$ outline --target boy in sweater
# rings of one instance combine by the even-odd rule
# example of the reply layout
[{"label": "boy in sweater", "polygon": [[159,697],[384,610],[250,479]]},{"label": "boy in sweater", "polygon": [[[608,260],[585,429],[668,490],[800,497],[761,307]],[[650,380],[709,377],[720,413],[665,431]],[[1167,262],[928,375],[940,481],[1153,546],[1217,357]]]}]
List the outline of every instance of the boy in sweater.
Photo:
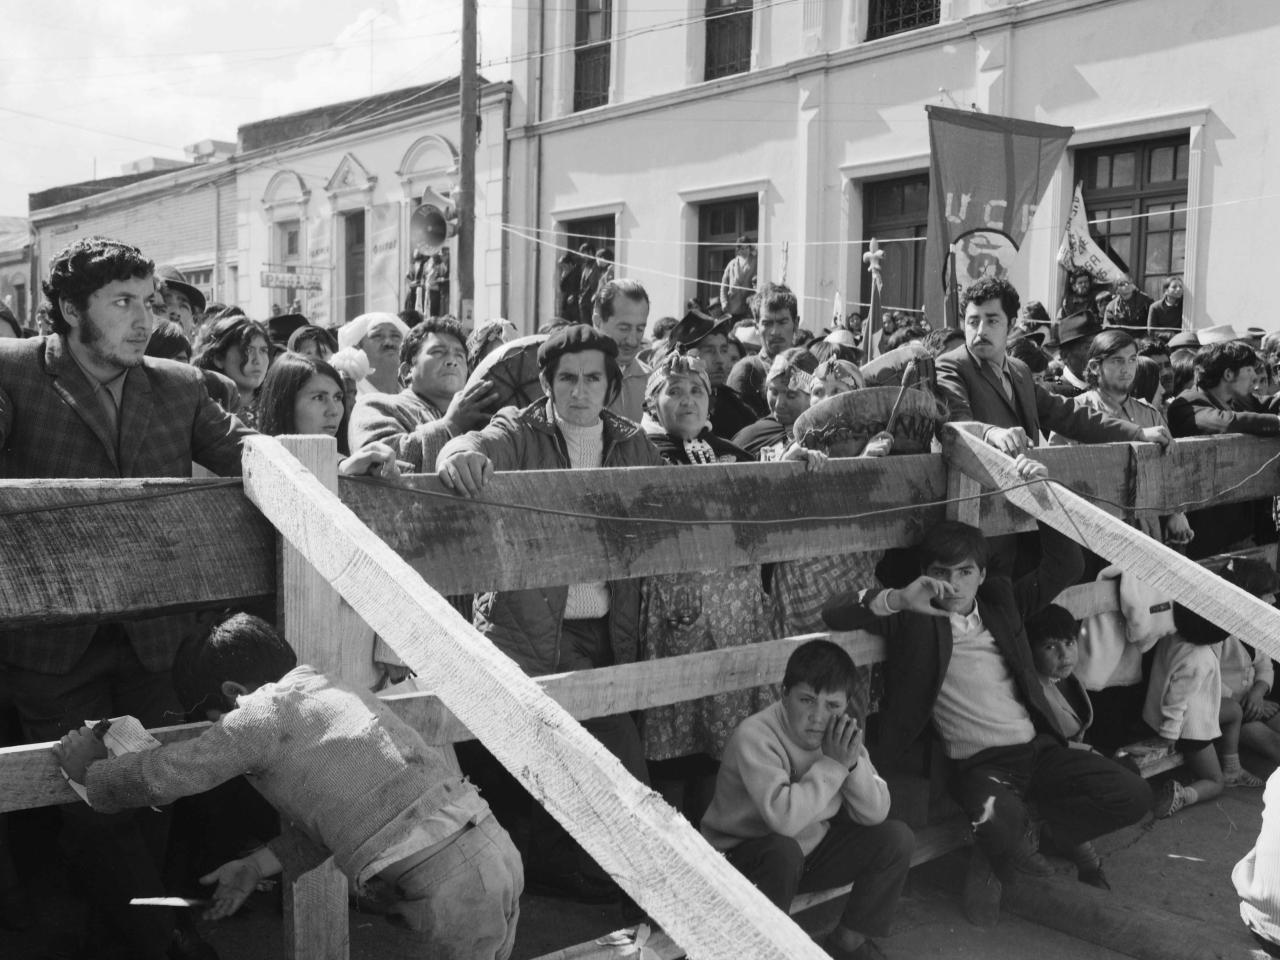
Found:
[{"label": "boy in sweater", "polygon": [[67,777],[86,786],[89,803],[101,813],[161,804],[210,789],[242,773],[282,815],[283,834],[248,856],[222,865],[201,881],[217,885],[208,919],[230,916],[264,878],[285,870],[294,877],[323,863],[330,855],[352,883],[385,904],[389,921],[402,931],[399,956],[451,960],[505,960],[513,947],[523,875],[519,855],[479,794],[461,777],[451,748],[430,746],[374,696],[336,681],[308,666],[296,666],[296,653],[266,622],[239,613],[214,628],[206,639],[182,647],[174,671],[182,701],[204,711],[213,723],[200,737],[110,759],[100,739],[88,726],[65,736],[54,750]]},{"label": "boy in sweater", "polygon": [[788,910],[797,892],[855,884],[840,921],[824,945],[832,957],[875,960],[884,956],[870,936],[887,936],[914,850],[914,835],[903,823],[887,819],[890,792],[869,759],[859,721],[847,712],[856,671],[846,651],[829,641],[815,640],[799,646],[789,658],[784,674],[782,700],[744,720],[730,737],[719,771],[713,800],[700,825],[706,839],[783,911]]}]

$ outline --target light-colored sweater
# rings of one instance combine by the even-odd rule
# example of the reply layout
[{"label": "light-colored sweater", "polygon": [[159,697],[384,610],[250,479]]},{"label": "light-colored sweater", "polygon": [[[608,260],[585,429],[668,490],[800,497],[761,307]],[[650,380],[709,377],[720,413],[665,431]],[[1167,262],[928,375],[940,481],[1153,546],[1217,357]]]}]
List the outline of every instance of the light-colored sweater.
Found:
[{"label": "light-colored sweater", "polygon": [[1196,646],[1174,634],[1159,641],[1153,661],[1143,712],[1143,720],[1165,739],[1214,740],[1221,736],[1219,721],[1222,692],[1220,668],[1216,654],[1211,646]]},{"label": "light-colored sweater", "polygon": [[[576,426],[555,415],[556,424],[564,438],[572,469],[599,469],[603,463],[604,449],[602,419],[588,427]],[[610,610],[610,597],[606,583],[601,581],[568,585],[565,619],[593,619],[605,616]]]},{"label": "light-colored sweater", "polygon": [[1236,865],[1232,873],[1232,880],[1241,899],[1240,909],[1241,917],[1248,928],[1272,944],[1280,945],[1280,769],[1271,774],[1265,787],[1262,823],[1255,847]]},{"label": "light-colored sweater", "polygon": [[368,393],[360,394],[351,412],[347,431],[348,447],[354,453],[369,443],[377,441],[387,443],[395,451],[397,459],[410,464],[413,473],[433,470],[439,452],[451,437],[442,419],[443,414],[435,405],[407,387],[398,394]]},{"label": "light-colored sweater", "polygon": [[338,867],[357,885],[408,855],[435,845],[489,814],[488,805],[461,776],[452,748],[430,746],[371,693],[346,686],[307,666],[298,666],[278,681],[239,698],[238,705],[197,738],[91,764],[85,782],[94,809],[109,813],[133,807],[167,804],[183,796],[203,792],[241,774],[281,813],[283,833],[268,845],[289,873],[303,872],[333,856]]},{"label": "light-colored sweater", "polygon": [[1235,636],[1229,636],[1225,641],[1214,646],[1220,660],[1222,691],[1224,696],[1239,700],[1259,681],[1265,684],[1267,692],[1273,688],[1274,670],[1271,658],[1261,650],[1250,653],[1249,649]]},{"label": "light-colored sweater", "polygon": [[820,749],[810,750],[797,743],[787,731],[782,702],[777,702],[743,721],[729,738],[719,770],[713,800],[701,823],[702,833],[717,850],[729,850],[744,840],[776,834],[794,838],[806,855],[816,848],[828,831],[828,822],[843,807],[853,821],[865,825],[879,824],[887,817],[890,801],[889,791],[863,747],[853,770],[824,755]]}]

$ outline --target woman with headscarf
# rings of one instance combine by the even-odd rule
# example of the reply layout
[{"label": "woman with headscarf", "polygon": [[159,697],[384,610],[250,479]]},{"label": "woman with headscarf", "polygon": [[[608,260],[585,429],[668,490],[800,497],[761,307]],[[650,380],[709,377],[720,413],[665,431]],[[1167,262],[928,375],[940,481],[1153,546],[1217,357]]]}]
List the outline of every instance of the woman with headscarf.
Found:
[{"label": "woman with headscarf", "polygon": [[339,352],[331,360],[334,366],[355,380],[358,393],[381,393],[394,394],[400,391],[399,373],[401,344],[410,331],[407,325],[394,314],[385,312],[362,314],[338,329]]},{"label": "woman with headscarf", "polygon": [[[746,565],[720,571],[659,575],[647,578],[642,589],[640,659],[653,659],[756,643],[768,640],[768,604],[757,565]],[[758,687],[645,710],[642,737],[655,787],[695,825],[710,802],[719,760],[729,736],[741,721],[776,699],[770,687]],[[643,428],[665,461],[674,466],[751,462],[755,457],[711,432],[708,421],[712,391],[709,373],[696,353],[681,355],[677,350],[668,354],[648,377]]]}]

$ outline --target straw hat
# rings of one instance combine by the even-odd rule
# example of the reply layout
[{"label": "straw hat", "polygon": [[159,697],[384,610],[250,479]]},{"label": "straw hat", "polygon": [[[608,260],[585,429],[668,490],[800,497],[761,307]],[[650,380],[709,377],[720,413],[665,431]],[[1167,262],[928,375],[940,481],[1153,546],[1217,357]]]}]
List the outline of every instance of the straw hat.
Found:
[{"label": "straw hat", "polygon": [[799,444],[807,449],[820,449],[835,457],[858,456],[872,436],[887,429],[896,403],[897,413],[892,432],[895,439],[893,454],[928,452],[938,424],[945,420],[945,413],[933,395],[925,390],[884,386],[871,387],[840,394],[817,403],[800,415],[793,426],[793,434]]},{"label": "straw hat", "polygon": [[1200,345],[1203,346],[1234,341],[1241,339],[1239,335],[1231,324],[1222,324],[1204,328],[1198,331]]}]

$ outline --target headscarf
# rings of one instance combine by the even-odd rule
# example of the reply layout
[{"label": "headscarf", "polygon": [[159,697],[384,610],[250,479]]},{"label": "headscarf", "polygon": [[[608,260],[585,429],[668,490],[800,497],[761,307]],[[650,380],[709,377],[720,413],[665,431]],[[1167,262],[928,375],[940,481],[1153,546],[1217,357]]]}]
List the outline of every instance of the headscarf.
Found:
[{"label": "headscarf", "polygon": [[817,358],[804,347],[795,347],[785,350],[774,358],[766,377],[766,384],[779,380],[786,380],[786,389],[799,390],[805,393],[812,393],[814,381],[813,374],[818,365]]},{"label": "headscarf", "polygon": [[394,314],[387,312],[374,312],[360,315],[338,329],[337,334],[340,349],[359,346],[372,328],[384,323],[393,325],[400,333],[402,337],[407,337],[410,331],[407,325]]},{"label": "headscarf", "polygon": [[[673,348],[651,372],[646,385],[645,400],[651,411],[656,410],[656,399],[666,384],[673,379],[680,378],[692,379],[701,383],[709,401],[712,389],[709,375],[699,355],[693,351],[686,354],[679,353],[678,348]],[[692,438],[679,438],[668,434],[673,439],[682,443],[685,452],[691,464],[713,464],[718,462],[718,458],[712,446],[700,436]]]},{"label": "headscarf", "polygon": [[851,362],[834,357],[830,357],[819,364],[813,374],[814,385],[819,385],[824,399],[846,392],[861,389],[865,386],[865,380],[859,368]]},{"label": "headscarf", "polygon": [[472,370],[477,366],[488,345],[494,341],[507,342],[518,337],[518,332],[513,324],[505,318],[493,319],[477,326],[467,338],[466,347],[469,366]]}]

